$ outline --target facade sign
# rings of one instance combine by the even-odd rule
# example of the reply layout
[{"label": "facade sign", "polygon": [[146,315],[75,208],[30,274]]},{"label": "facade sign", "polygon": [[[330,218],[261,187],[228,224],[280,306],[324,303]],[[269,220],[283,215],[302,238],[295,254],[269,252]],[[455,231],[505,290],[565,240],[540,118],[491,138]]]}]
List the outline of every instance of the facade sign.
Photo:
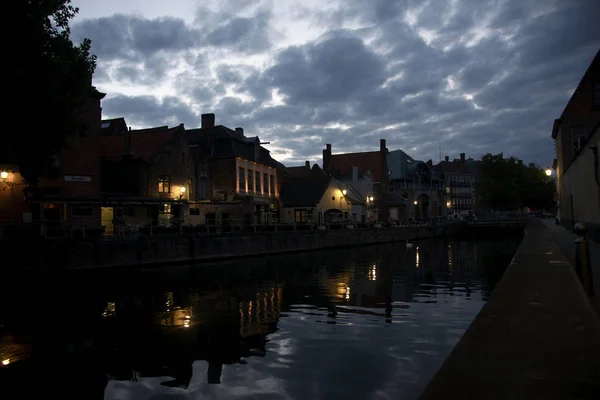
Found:
[{"label": "facade sign", "polygon": [[65,181],[70,182],[91,182],[91,180],[92,180],[90,176],[77,176],[65,175],[64,178]]}]

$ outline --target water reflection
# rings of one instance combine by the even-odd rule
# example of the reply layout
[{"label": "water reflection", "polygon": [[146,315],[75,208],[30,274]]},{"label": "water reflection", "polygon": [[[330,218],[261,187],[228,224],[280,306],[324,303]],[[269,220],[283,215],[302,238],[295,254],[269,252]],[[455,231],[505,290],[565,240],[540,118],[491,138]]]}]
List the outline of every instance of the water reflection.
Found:
[{"label": "water reflection", "polygon": [[[16,286],[3,294],[21,309],[36,310],[34,320],[2,300],[0,358],[9,362],[0,368],[0,377],[22,377],[58,359],[62,369],[47,368],[41,378],[77,392],[81,399],[104,393],[107,399],[145,399],[187,394],[192,398],[216,398],[278,396],[293,398],[360,398],[371,397],[416,398],[481,307],[511,259],[520,238],[491,241],[464,242],[420,241],[412,249],[399,244],[189,267],[177,267],[125,273],[99,272],[40,277],[21,288]],[[80,386],[64,380],[64,371],[69,371],[80,380]]]}]

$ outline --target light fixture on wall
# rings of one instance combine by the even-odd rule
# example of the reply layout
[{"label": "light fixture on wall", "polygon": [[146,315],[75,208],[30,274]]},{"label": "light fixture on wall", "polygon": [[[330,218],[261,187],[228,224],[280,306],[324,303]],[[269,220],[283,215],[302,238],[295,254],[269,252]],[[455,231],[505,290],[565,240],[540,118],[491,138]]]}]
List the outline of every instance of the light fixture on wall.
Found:
[{"label": "light fixture on wall", "polygon": [[181,186],[180,188],[180,192],[179,199],[183,199],[182,198],[185,194],[186,190],[185,186]]},{"label": "light fixture on wall", "polygon": [[418,203],[418,201],[416,200],[412,203],[416,206]]},{"label": "light fixture on wall", "polygon": [[552,174],[552,169],[548,168],[545,171],[546,176],[550,177]]},{"label": "light fixture on wall", "polygon": [[3,190],[6,190],[8,187],[11,191],[13,189],[14,183],[12,182],[7,181],[9,176],[9,173],[6,171],[1,171],[0,174],[0,181],[2,182],[3,186]]},{"label": "light fixture on wall", "polygon": [[449,208],[451,207],[451,202],[449,201],[446,202],[446,207]]}]

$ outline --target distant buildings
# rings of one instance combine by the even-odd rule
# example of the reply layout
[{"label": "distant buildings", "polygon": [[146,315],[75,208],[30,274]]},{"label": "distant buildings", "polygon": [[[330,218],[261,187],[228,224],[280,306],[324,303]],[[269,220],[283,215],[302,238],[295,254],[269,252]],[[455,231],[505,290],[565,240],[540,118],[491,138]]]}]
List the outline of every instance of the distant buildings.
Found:
[{"label": "distant buildings", "polygon": [[43,226],[113,235],[165,227],[204,226],[207,231],[229,231],[281,223],[321,225],[332,223],[356,224],[395,223],[410,218],[423,219],[472,210],[475,206],[473,186],[476,174],[475,162],[461,154],[460,160],[443,161],[438,164],[416,160],[401,150],[388,151],[385,139],[380,139],[379,151],[334,154],[330,143],[323,151],[323,169],[308,162],[303,166],[287,168],[273,158],[257,136],[246,136],[242,127],[232,129],[215,123],[215,114],[202,114],[200,128],[186,129],[183,124],[174,127],[162,126],[143,129],[131,129],[124,118],[102,120],[100,102],[105,95],[94,89],[88,101],[88,110],[84,116],[89,127],[84,137],[72,137],[69,148],[57,156],[55,166],[47,176],[41,177],[39,187],[27,190],[17,168],[8,163],[0,165],[0,224],[42,222]]},{"label": "distant buildings", "polygon": [[448,214],[457,213],[459,214],[471,212],[477,208],[475,185],[477,177],[477,161],[470,159],[466,159],[465,153],[461,153],[460,158],[450,161],[448,156],[433,168],[438,172],[443,179],[443,191],[445,192],[446,206]]},{"label": "distant buildings", "polygon": [[577,222],[586,222],[589,227],[589,234],[600,239],[600,184],[599,171],[600,157],[598,149],[600,138],[598,131],[600,122],[600,51],[594,58],[567,104],[560,117],[554,121],[552,136],[556,144],[556,175],[558,186],[560,217],[562,224],[570,226]]}]

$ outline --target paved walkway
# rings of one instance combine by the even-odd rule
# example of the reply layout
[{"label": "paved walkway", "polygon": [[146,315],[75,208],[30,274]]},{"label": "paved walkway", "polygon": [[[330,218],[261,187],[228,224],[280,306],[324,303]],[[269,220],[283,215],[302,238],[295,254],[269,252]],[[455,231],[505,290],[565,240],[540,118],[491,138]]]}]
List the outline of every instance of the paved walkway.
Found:
[{"label": "paved walkway", "polygon": [[[543,219],[542,221],[549,230],[560,249],[572,266],[575,266],[575,244],[574,242],[577,237],[577,235],[571,231],[561,226],[556,225],[554,219]],[[595,297],[591,299],[592,304],[598,313],[600,314],[600,243],[598,243],[588,239],[588,246],[590,254],[591,267],[594,281]]]},{"label": "paved walkway", "polygon": [[573,269],[555,241],[555,237],[562,240],[567,247],[571,238],[558,228],[550,229],[541,220],[533,220],[528,224],[524,238],[511,264],[487,302],[421,396],[421,400],[453,399],[530,400],[599,399],[600,387],[600,318],[593,310]]}]

